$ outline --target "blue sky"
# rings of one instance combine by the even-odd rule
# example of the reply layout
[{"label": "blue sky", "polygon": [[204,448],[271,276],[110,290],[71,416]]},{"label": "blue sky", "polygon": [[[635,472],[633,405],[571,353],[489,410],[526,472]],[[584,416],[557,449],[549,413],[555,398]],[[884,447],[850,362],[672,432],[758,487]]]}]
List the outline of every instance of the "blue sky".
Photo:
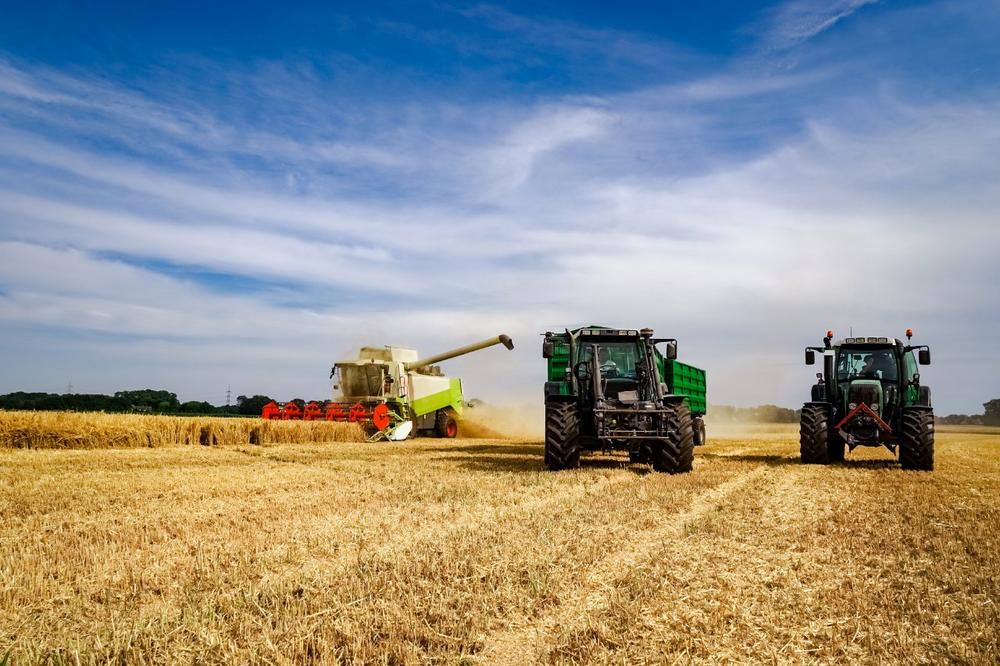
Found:
[{"label": "blue sky", "polygon": [[996,255],[1000,245],[1000,6],[993,2],[792,1],[781,3],[507,3],[327,3],[280,8],[249,3],[194,6],[68,3],[7,6],[0,36],[0,390],[104,391],[143,386],[170,387],[186,399],[224,400],[225,387],[287,398],[326,395],[329,363],[363,344],[408,344],[429,352],[504,331],[520,343],[513,354],[490,351],[448,366],[466,379],[467,393],[498,401],[539,397],[544,374],[537,333],[590,322],[652,327],[681,339],[682,357],[709,370],[712,402],[797,404],[806,396],[811,374],[801,363],[801,349],[827,330],[898,335],[909,325],[936,353],[927,373],[940,412],[973,412],[1000,392]]}]

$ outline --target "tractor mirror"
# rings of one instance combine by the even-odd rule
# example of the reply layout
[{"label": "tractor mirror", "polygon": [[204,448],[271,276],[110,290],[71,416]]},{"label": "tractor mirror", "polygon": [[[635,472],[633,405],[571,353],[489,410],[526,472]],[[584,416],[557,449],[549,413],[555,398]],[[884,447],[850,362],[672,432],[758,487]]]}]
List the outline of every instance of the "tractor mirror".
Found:
[{"label": "tractor mirror", "polygon": [[814,350],[810,349],[805,349],[805,365],[815,365],[815,354]]},{"label": "tractor mirror", "polygon": [[553,357],[554,353],[554,343],[550,340],[543,341],[542,354],[543,359],[549,359]]},{"label": "tractor mirror", "polygon": [[923,348],[918,351],[918,361],[920,365],[931,365],[931,359],[930,350],[927,348]]},{"label": "tractor mirror", "polygon": [[670,360],[675,360],[677,357],[677,341],[668,341],[666,345],[666,358]]}]

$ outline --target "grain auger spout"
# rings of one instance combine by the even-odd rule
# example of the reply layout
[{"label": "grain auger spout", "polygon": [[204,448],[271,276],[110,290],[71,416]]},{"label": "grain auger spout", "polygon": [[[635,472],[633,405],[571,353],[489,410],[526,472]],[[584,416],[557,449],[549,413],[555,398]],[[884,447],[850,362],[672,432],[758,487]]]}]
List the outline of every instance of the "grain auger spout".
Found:
[{"label": "grain auger spout", "polygon": [[405,363],[404,367],[407,371],[420,369],[442,361],[450,359],[487,348],[495,345],[502,344],[509,350],[513,350],[513,341],[508,335],[502,334],[495,337],[431,356],[414,361]]}]

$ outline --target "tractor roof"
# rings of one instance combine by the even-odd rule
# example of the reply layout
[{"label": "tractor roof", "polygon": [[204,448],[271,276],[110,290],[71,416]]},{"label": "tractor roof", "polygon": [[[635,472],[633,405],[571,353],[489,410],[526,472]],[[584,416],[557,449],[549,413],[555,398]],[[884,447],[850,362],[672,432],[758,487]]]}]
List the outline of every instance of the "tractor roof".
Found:
[{"label": "tractor roof", "polygon": [[858,346],[883,346],[887,345],[898,346],[902,346],[903,343],[898,339],[889,337],[862,337],[848,337],[838,341],[833,345],[838,347],[843,346],[851,347]]}]

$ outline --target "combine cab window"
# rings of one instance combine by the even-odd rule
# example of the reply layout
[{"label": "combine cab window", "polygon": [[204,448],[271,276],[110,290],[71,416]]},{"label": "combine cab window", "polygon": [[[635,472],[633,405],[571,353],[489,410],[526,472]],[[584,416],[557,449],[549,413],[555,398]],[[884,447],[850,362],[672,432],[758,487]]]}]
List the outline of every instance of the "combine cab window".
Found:
[{"label": "combine cab window", "polygon": [[382,395],[384,384],[383,370],[382,366],[375,364],[365,364],[361,365],[349,365],[337,366],[337,370],[340,376],[340,387],[343,397],[350,398],[373,397]]},{"label": "combine cab window", "polygon": [[837,377],[839,381],[849,381],[855,379],[880,379],[886,381],[897,381],[899,371],[895,355],[891,349],[875,349],[871,350],[859,349],[841,349],[838,358]]}]

